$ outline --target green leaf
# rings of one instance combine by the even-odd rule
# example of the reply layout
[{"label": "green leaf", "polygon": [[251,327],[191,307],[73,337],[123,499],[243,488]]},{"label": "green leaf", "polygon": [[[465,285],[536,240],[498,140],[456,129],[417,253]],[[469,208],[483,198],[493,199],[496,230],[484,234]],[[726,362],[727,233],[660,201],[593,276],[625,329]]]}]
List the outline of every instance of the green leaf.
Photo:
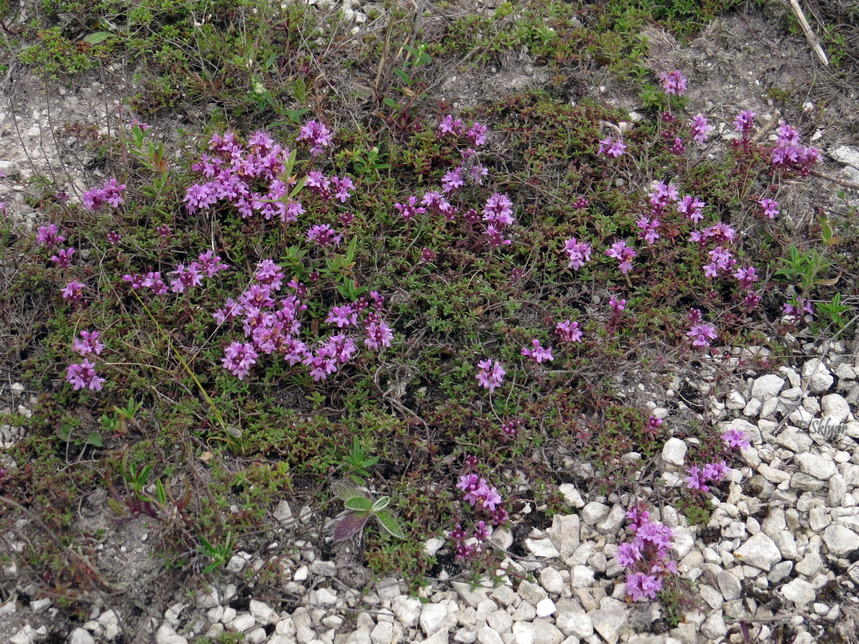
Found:
[{"label": "green leaf", "polygon": [[407,85],[410,83],[410,79],[407,73],[403,69],[397,68],[392,71],[403,83]]},{"label": "green leaf", "polygon": [[156,480],[156,499],[162,506],[166,505],[167,496],[165,488],[163,483],[160,478]]},{"label": "green leaf", "polygon": [[382,528],[392,536],[399,539],[405,539],[404,533],[399,523],[392,514],[386,511],[381,511],[375,515]]},{"label": "green leaf", "polygon": [[378,499],[372,506],[372,512],[378,512],[385,509],[389,505],[390,501],[390,496],[383,496]]},{"label": "green leaf", "polygon": [[374,507],[372,501],[366,497],[362,496],[356,496],[345,501],[344,504],[347,509],[357,511],[370,511]]},{"label": "green leaf", "polygon": [[83,42],[93,45],[97,45],[114,36],[109,32],[101,31],[90,34],[83,38]]},{"label": "green leaf", "polygon": [[391,108],[398,108],[399,104],[393,99],[389,97],[385,97],[382,102],[387,106]]},{"label": "green leaf", "polygon": [[85,443],[94,447],[100,448],[104,446],[103,439],[100,433],[96,432],[92,432],[86,439]]}]

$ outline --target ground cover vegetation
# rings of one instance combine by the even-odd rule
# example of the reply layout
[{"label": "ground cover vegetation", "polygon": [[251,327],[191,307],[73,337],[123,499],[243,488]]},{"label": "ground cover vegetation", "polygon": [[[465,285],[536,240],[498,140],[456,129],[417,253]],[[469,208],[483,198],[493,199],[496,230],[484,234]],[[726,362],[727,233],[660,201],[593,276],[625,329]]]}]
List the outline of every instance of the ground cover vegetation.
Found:
[{"label": "ground cover vegetation", "polygon": [[[80,531],[74,510],[98,488],[117,526],[148,517],[152,548],[180,579],[217,574],[236,549],[258,549],[279,499],[314,515],[295,530],[359,543],[358,561],[380,574],[396,570],[416,586],[441,571],[495,575],[502,555],[488,541],[493,528],[520,536],[564,509],[556,484],[571,481],[622,496],[630,510],[630,541],[618,548],[631,601],[678,596],[668,528],[650,520],[646,507],[656,499],[676,504],[692,523],[707,524],[707,492],[722,490],[745,436],[718,431],[686,378],[706,367],[726,376],[743,367],[775,367],[795,349],[795,337],[831,337],[851,330],[856,271],[856,212],[816,213],[810,224],[798,229],[778,204],[784,191],[815,169],[820,153],[805,143],[799,106],[786,101],[783,120],[769,124],[747,109],[727,123],[687,111],[685,70],[648,71],[642,27],[657,25],[687,39],[720,12],[756,10],[764,2],[506,2],[487,14],[464,12],[453,2],[415,8],[386,2],[357,34],[339,16],[299,3],[44,1],[20,33],[6,35],[10,53],[54,84],[112,63],[135,79],[109,130],[68,122],[63,131],[89,151],[86,191],[46,178],[34,181],[31,200],[42,221],[29,231],[9,213],[2,223],[6,314],[25,302],[35,320],[6,347],[6,360],[40,397],[32,418],[7,418],[29,430],[11,453],[19,467],[0,472],[0,494],[60,538],[33,541],[22,555],[48,592],[84,615],[88,590],[110,584],[82,561],[101,536]],[[501,95],[460,111],[434,96],[442,69],[492,64],[513,52],[525,52],[551,72],[547,87]],[[569,79],[582,79],[581,69],[603,69],[636,90],[647,110],[637,118],[592,97],[569,101]],[[653,459],[671,435],[698,440],[683,487],[665,490],[654,473]],[[678,391],[685,403],[658,417],[628,390],[636,382],[655,382]],[[197,115],[181,146],[165,131],[177,110]],[[449,543],[436,557],[423,553],[423,541],[443,534]]]}]

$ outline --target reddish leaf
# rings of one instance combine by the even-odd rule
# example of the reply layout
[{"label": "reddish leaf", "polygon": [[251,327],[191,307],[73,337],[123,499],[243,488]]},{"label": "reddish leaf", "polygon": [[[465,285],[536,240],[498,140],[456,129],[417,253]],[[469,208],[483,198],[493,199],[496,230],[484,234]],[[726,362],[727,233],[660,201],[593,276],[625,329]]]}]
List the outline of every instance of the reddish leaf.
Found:
[{"label": "reddish leaf", "polygon": [[345,541],[361,531],[362,531],[370,516],[370,513],[350,513],[340,519],[335,528],[332,537],[334,541]]}]

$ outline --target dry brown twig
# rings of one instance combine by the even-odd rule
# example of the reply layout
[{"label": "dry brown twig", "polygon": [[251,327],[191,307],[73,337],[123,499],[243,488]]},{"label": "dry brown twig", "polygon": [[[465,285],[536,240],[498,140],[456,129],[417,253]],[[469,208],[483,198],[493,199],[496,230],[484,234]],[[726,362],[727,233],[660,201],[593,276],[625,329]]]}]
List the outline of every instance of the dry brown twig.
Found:
[{"label": "dry brown twig", "polygon": [[792,11],[796,17],[807,39],[812,50],[824,66],[828,66],[829,64],[827,56],[810,26],[798,1],[799,0],[790,0],[790,6]]}]

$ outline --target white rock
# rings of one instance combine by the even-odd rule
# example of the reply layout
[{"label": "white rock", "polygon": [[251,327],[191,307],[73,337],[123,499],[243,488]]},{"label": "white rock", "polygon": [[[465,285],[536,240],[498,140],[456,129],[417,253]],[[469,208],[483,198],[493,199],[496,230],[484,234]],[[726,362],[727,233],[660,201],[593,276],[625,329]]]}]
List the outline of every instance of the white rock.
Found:
[{"label": "white rock", "polygon": [[220,605],[220,600],[218,591],[216,587],[211,586],[208,592],[203,592],[196,596],[196,604],[198,608],[207,609],[213,608]]},{"label": "white rock", "polygon": [[591,526],[595,525],[606,517],[611,509],[607,505],[594,501],[584,506],[581,513],[581,518],[584,523]]},{"label": "white rock", "polygon": [[539,579],[542,586],[548,593],[559,594],[564,590],[564,583],[563,578],[560,572],[554,568],[550,567],[546,567],[540,572]]},{"label": "white rock", "polygon": [[672,530],[673,535],[672,547],[678,560],[683,559],[693,548],[695,540],[691,530],[687,527],[683,526],[678,526]]},{"label": "white rock", "polygon": [[837,467],[834,461],[830,457],[808,453],[797,454],[795,459],[802,472],[821,480],[827,480],[837,473]]},{"label": "white rock", "polygon": [[809,385],[809,390],[813,393],[822,393],[828,390],[833,383],[834,379],[826,365],[818,358],[809,359],[803,366],[802,373],[803,378]]},{"label": "white rock", "polygon": [[534,557],[543,558],[552,558],[561,556],[559,552],[554,545],[551,539],[545,538],[547,539],[525,539],[524,544],[526,548]]},{"label": "white rock", "polygon": [[513,622],[512,618],[508,612],[502,609],[499,609],[487,615],[486,622],[494,631],[500,634],[503,634],[509,631],[512,627]]},{"label": "white rock", "polygon": [[570,505],[572,508],[579,509],[583,508],[585,504],[581,495],[573,483],[564,483],[559,486],[559,491],[566,503]]},{"label": "white rock", "polygon": [[315,594],[317,602],[322,605],[334,605],[337,601],[337,595],[334,591],[329,588],[322,587],[315,591]]},{"label": "white rock", "polygon": [[483,626],[478,630],[476,640],[480,644],[503,644],[504,641],[498,633],[488,626]]},{"label": "white rock", "polygon": [[391,644],[394,640],[394,626],[392,622],[388,621],[379,621],[371,632],[370,637],[373,644]]},{"label": "white rock", "polygon": [[625,521],[626,511],[620,504],[615,504],[611,509],[607,516],[600,522],[596,526],[599,531],[604,534],[613,534],[618,530]]},{"label": "white rock", "polygon": [[672,437],[664,444],[662,452],[662,458],[665,463],[672,465],[679,466],[683,465],[688,448],[684,441],[674,437]]},{"label": "white rock", "polygon": [[735,411],[740,410],[745,408],[747,402],[741,393],[737,391],[731,391],[726,398],[725,404],[727,409]]},{"label": "white rock", "polygon": [[242,557],[238,555],[233,555],[226,566],[226,570],[231,573],[237,574],[241,572],[246,567],[247,561]]},{"label": "white rock", "polygon": [[751,394],[752,398],[765,402],[769,399],[778,395],[785,383],[784,379],[774,374],[767,374],[756,379],[752,385]]},{"label": "white rock", "polygon": [[243,633],[251,629],[256,625],[256,621],[253,616],[248,613],[241,613],[228,623],[225,624],[226,629],[231,631]]},{"label": "white rock", "polygon": [[286,500],[280,500],[277,505],[273,513],[273,515],[276,520],[284,523],[289,521],[293,516],[291,508],[289,504]]},{"label": "white rock", "polygon": [[546,618],[541,618],[534,621],[531,625],[535,644],[561,644],[564,639],[563,633],[553,624]]},{"label": "white rock", "polygon": [[536,604],[536,613],[538,617],[548,617],[556,612],[556,606],[554,602],[551,598],[547,597],[542,600]]},{"label": "white rock", "polygon": [[576,565],[572,567],[571,576],[572,588],[586,588],[592,586],[594,581],[594,572],[590,567],[583,565]]},{"label": "white rock", "polygon": [[305,565],[301,565],[295,572],[293,576],[293,580],[297,582],[302,582],[307,580],[309,576],[309,568]]},{"label": "white rock", "polygon": [[[95,640],[89,632],[82,628],[77,628],[69,634],[68,644],[95,644]],[[162,642],[157,639],[158,635],[156,633],[156,642],[159,644],[173,644],[168,642]]]},{"label": "white rock", "polygon": [[420,615],[420,626],[426,636],[429,636],[437,632],[448,629],[449,625],[448,613],[446,605],[429,603],[424,605]]},{"label": "white rock", "polygon": [[798,559],[798,551],[795,538],[792,533],[786,530],[779,531],[770,536],[779,550],[783,559],[794,560]]},{"label": "white rock", "polygon": [[765,533],[761,532],[753,536],[732,554],[743,563],[768,572],[782,557],[776,545]]},{"label": "white rock", "polygon": [[796,566],[796,571],[801,574],[807,577],[812,578],[823,569],[824,563],[818,552],[812,551],[807,554]]},{"label": "white rock", "polygon": [[[583,639],[591,637],[594,631],[593,624],[590,616],[580,611],[577,606],[571,605],[573,600],[561,600],[558,604],[558,610],[555,616],[555,625],[566,635]],[[564,606],[565,601],[568,605]]]},{"label": "white rock", "polygon": [[109,641],[116,639],[120,633],[120,628],[118,615],[116,613],[113,609],[108,609],[98,617],[99,624],[103,627],[104,633],[103,637]]},{"label": "white rock", "polygon": [[726,601],[736,600],[740,598],[742,594],[742,588],[740,580],[733,574],[727,571],[720,571],[717,576],[717,580],[720,592]]},{"label": "white rock", "polygon": [[822,397],[820,401],[824,416],[831,418],[831,422],[837,425],[846,421],[849,417],[851,412],[849,404],[845,398],[838,394],[829,394]]},{"label": "white rock", "polygon": [[814,600],[816,596],[814,587],[808,582],[800,578],[796,578],[783,586],[780,590],[782,595],[788,600],[793,602],[798,607],[803,607]]},{"label": "white rock", "polygon": [[724,621],[723,615],[721,610],[716,610],[708,617],[701,626],[701,633],[711,641],[717,640],[722,637],[727,633],[727,626]]},{"label": "white rock", "polygon": [[278,616],[274,610],[264,602],[252,599],[249,604],[249,609],[250,613],[259,624],[265,625],[277,622]]},{"label": "white rock", "polygon": [[847,528],[840,525],[831,525],[824,530],[823,540],[831,554],[840,557],[847,555],[859,547],[859,534]]},{"label": "white rock", "polygon": [[588,612],[588,614],[592,621],[594,630],[604,639],[610,644],[616,643],[628,619],[628,614],[627,610],[617,609],[599,609]]},{"label": "white rock", "polygon": [[422,613],[423,604],[416,598],[408,596],[399,596],[392,601],[392,609],[398,621],[406,628],[414,627],[417,623]]},{"label": "white rock", "polygon": [[472,588],[472,584],[463,582],[451,582],[451,586],[457,593],[463,602],[468,606],[475,608],[484,600],[486,599],[490,588],[483,587],[479,586]]},{"label": "white rock", "polygon": [[859,169],[859,150],[848,146],[836,146],[828,150],[829,156],[834,160],[840,163]]},{"label": "white rock", "polygon": [[424,551],[427,555],[431,557],[435,555],[442,546],[444,545],[445,541],[444,539],[437,537],[433,537],[426,540],[424,544]]},{"label": "white rock", "polygon": [[545,532],[559,552],[562,559],[566,560],[580,545],[580,520],[579,515],[562,515],[556,514],[553,518],[552,526]]},{"label": "white rock", "polygon": [[253,644],[261,644],[267,640],[267,634],[264,628],[258,627],[244,634],[244,641]]},{"label": "white rock", "polygon": [[[179,635],[167,622],[161,624],[155,635],[155,640],[156,644],[187,644],[187,639],[183,636]],[[82,640],[79,644],[85,644]]]}]

